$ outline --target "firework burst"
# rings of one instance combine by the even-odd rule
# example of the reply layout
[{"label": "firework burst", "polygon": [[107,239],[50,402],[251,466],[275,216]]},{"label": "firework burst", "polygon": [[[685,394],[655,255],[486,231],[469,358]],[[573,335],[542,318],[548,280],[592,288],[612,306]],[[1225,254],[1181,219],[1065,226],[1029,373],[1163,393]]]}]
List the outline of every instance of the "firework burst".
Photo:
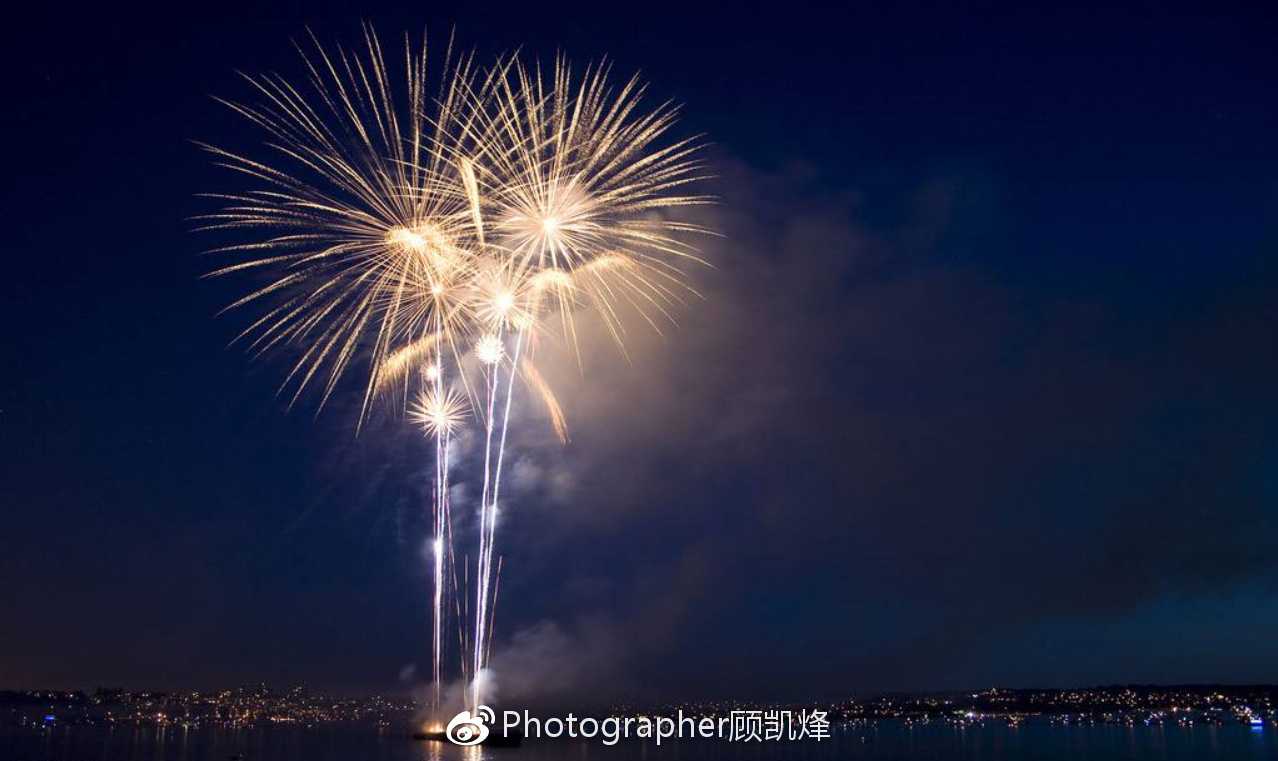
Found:
[{"label": "firework burst", "polygon": [[684,278],[683,264],[700,261],[687,234],[708,232],[700,226],[668,217],[671,209],[708,203],[708,197],[686,191],[689,185],[703,176],[697,137],[662,144],[677,118],[677,108],[666,102],[647,112],[640,106],[646,90],[637,76],[614,87],[609,65],[588,66],[578,77],[565,59],[559,57],[548,72],[512,57],[498,63],[485,79],[484,107],[475,118],[475,162],[491,239],[510,265],[536,286],[544,304],[557,310],[571,339],[573,308],[580,301],[593,308],[619,342],[623,336],[618,306],[626,302],[651,322],[652,312],[670,318],[669,307],[691,292]]},{"label": "firework burst", "polygon": [[262,157],[252,157],[204,144],[218,164],[246,178],[255,186],[243,192],[208,194],[223,203],[220,211],[199,217],[202,230],[231,230],[248,240],[214,249],[217,254],[238,259],[209,273],[214,276],[251,271],[266,271],[267,280],[227,309],[271,302],[267,310],[238,336],[259,352],[291,345],[299,356],[285,382],[294,400],[308,385],[322,384],[321,407],[352,362],[371,356],[367,402],[376,383],[376,368],[402,343],[461,329],[466,310],[452,292],[467,279],[475,251],[472,209],[455,164],[440,148],[448,134],[462,128],[471,74],[470,56],[446,55],[440,95],[430,98],[424,47],[404,42],[405,79],[393,77],[377,37],[367,29],[363,54],[327,50],[312,37],[310,48],[298,48],[309,77],[298,86],[276,75],[244,76],[260,100],[255,106],[222,101],[266,133]]},{"label": "firework burst", "polygon": [[472,621],[457,617],[462,642],[472,648],[461,674],[472,680],[474,705],[481,703],[492,633],[497,513],[516,381],[520,379],[543,401],[559,439],[567,441],[565,415],[535,363],[535,345],[550,323],[576,348],[575,316],[584,306],[597,315],[619,344],[623,336],[621,312],[630,306],[653,325],[692,290],[684,278],[684,264],[700,261],[687,236],[707,230],[670,217],[670,211],[710,200],[685,189],[702,175],[697,139],[667,141],[678,111],[668,103],[644,111],[644,87],[636,77],[614,87],[608,66],[589,66],[578,77],[562,57],[548,71],[505,57],[480,74],[469,55],[455,56],[449,46],[434,97],[427,75],[425,48],[404,40],[404,82],[392,74],[378,38],[366,27],[362,52],[329,51],[313,39],[301,53],[308,76],[300,86],[274,75],[246,78],[260,100],[256,106],[223,101],[266,133],[260,158],[203,145],[221,165],[252,183],[246,191],[214,194],[222,209],[201,217],[201,229],[229,231],[242,239],[214,251],[235,259],[210,274],[260,273],[265,279],[227,309],[262,306],[264,312],[239,335],[257,352],[291,347],[297,358],[284,384],[294,399],[311,385],[321,386],[321,408],[353,364],[368,361],[361,423],[375,395],[397,389],[407,415],[435,444],[432,515],[435,708],[439,708],[448,575],[454,578],[450,498],[450,439],[473,415],[482,426],[483,464]]},{"label": "firework burst", "polygon": [[419,393],[418,398],[409,409],[409,421],[418,424],[429,436],[448,438],[464,421],[469,413],[466,397],[458,391],[451,389],[441,394],[436,392],[432,387]]}]

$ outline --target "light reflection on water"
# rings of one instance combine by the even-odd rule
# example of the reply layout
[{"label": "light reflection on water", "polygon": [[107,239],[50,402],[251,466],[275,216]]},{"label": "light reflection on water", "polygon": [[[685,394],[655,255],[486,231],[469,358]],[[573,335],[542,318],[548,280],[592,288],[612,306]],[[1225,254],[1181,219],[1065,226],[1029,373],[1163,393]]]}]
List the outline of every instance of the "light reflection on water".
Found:
[{"label": "light reflection on water", "polygon": [[960,729],[937,723],[912,727],[887,722],[877,726],[836,728],[831,738],[823,741],[747,743],[720,741],[664,741],[660,747],[632,739],[610,747],[596,740],[527,740],[521,749],[465,748],[411,740],[406,731],[338,728],[190,729],[179,727],[62,727],[46,730],[0,730],[0,761],[552,761],[783,761],[848,759],[870,761],[1172,761],[1223,759],[1234,761],[1278,760],[1278,731],[1237,726],[1159,726],[1131,728],[1112,726],[1065,726],[1030,723],[1014,729],[997,723]]}]

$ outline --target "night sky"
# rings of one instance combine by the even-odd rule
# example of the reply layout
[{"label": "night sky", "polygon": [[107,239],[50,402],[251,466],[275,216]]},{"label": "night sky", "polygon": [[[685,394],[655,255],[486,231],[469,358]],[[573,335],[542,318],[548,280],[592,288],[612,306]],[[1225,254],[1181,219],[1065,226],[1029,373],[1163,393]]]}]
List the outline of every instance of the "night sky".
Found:
[{"label": "night sky", "polygon": [[554,371],[573,439],[560,448],[539,420],[518,437],[517,490],[499,537],[505,555],[494,658],[504,697],[817,698],[887,690],[1137,682],[1278,682],[1278,98],[1278,27],[1260,4],[1090,3],[849,7],[497,3],[93,5],[29,4],[6,18],[0,302],[0,687],[218,687],[262,681],[349,692],[412,689],[429,669],[425,506],[431,453],[421,435],[386,417],[355,438],[356,397],[343,398],[316,418],[313,397],[291,409],[275,392],[288,363],[226,347],[243,318],[215,316],[244,283],[200,280],[213,239],[192,234],[190,216],[210,209],[196,194],[226,182],[190,140],[250,149],[260,137],[209,96],[248,97],[234,71],[302,73],[289,41],[311,26],[322,39],[358,44],[361,19],[389,38],[427,26],[437,42],[451,29],[486,56],[521,46],[532,56],[610,57],[620,72],[642,70],[657,95],[686,103],[679,131],[708,135],[718,205],[700,215],[726,236],[704,247],[714,266],[694,273],[701,293],[663,338],[634,325],[628,360],[601,335],[583,335],[584,361]]}]

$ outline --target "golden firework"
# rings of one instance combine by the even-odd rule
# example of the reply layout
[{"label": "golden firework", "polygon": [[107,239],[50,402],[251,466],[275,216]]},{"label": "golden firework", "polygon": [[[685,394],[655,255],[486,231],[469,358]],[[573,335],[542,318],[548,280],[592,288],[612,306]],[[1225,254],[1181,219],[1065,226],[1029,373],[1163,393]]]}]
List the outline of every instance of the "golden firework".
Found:
[{"label": "golden firework", "polygon": [[418,398],[409,410],[409,419],[420,426],[427,435],[446,438],[468,417],[469,409],[464,395],[452,389],[438,393],[432,388],[419,393]]},{"label": "golden firework", "polygon": [[446,341],[465,323],[467,307],[459,297],[476,253],[475,217],[456,162],[443,146],[467,117],[472,63],[470,56],[445,55],[439,95],[431,97],[424,48],[404,39],[404,80],[391,72],[376,34],[366,27],[363,52],[328,51],[312,35],[310,49],[298,48],[309,76],[298,86],[277,75],[245,76],[260,100],[254,105],[222,101],[266,133],[260,158],[204,145],[220,165],[251,180],[253,188],[240,192],[207,194],[223,203],[221,210],[200,217],[202,230],[231,230],[248,239],[215,250],[240,260],[209,273],[214,276],[253,270],[268,271],[267,280],[227,309],[270,300],[275,302],[240,334],[258,352],[292,345],[298,357],[284,384],[294,386],[293,400],[312,383],[323,383],[321,407],[350,363],[370,357],[369,392],[376,386],[377,369],[394,348],[433,333]]},{"label": "golden firework", "polygon": [[[573,336],[572,313],[578,299],[595,308],[616,340],[622,339],[619,305],[626,301],[648,320],[653,311],[669,317],[669,306],[691,291],[684,277],[683,263],[701,261],[687,234],[708,232],[701,226],[671,218],[673,209],[708,203],[710,198],[687,191],[688,185],[702,176],[698,139],[691,138],[662,145],[678,114],[669,102],[645,112],[642,105],[645,88],[635,76],[617,88],[610,83],[610,66],[589,66],[578,78],[566,60],[558,58],[548,74],[513,57],[501,60],[486,77],[478,109],[467,137],[490,245],[538,291],[538,300],[559,311],[566,333]],[[624,259],[629,267],[608,266]]]},{"label": "golden firework", "polygon": [[455,56],[449,43],[436,85],[427,76],[426,45],[403,41],[403,73],[389,65],[377,36],[366,26],[361,51],[327,50],[313,36],[301,55],[308,76],[298,85],[276,75],[246,76],[258,99],[253,106],[223,101],[265,133],[259,156],[204,145],[218,163],[252,184],[244,191],[208,194],[223,206],[201,218],[201,229],[226,231],[238,239],[214,251],[232,259],[209,274],[258,273],[265,278],[227,308],[268,305],[240,335],[257,352],[290,348],[297,357],[285,383],[295,401],[306,387],[322,385],[321,408],[353,363],[368,363],[361,422],[375,392],[401,389],[409,418],[434,439],[433,539],[433,673],[436,709],[440,708],[446,592],[450,567],[450,435],[475,412],[484,431],[470,664],[474,706],[482,703],[496,593],[494,555],[497,515],[515,383],[520,378],[542,399],[559,439],[568,440],[561,406],[535,365],[535,347],[549,317],[556,317],[575,348],[577,307],[592,307],[619,344],[622,338],[621,311],[629,305],[652,325],[688,292],[683,265],[700,261],[688,238],[707,230],[671,215],[681,208],[710,202],[686,189],[702,175],[698,139],[668,140],[678,110],[667,102],[646,110],[638,77],[613,86],[608,65],[587,67],[578,77],[562,57],[547,72],[507,56],[479,76],[470,54]]}]

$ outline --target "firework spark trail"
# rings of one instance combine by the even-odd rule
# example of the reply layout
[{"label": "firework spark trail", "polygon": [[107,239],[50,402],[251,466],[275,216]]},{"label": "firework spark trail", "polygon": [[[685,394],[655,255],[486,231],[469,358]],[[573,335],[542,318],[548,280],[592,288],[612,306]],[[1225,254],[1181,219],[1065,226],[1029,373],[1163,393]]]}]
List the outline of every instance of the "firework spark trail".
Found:
[{"label": "firework spark trail", "polygon": [[[496,462],[493,491],[490,502],[493,510],[497,510],[499,492],[509,426],[509,420],[515,381],[518,374],[520,355],[524,340],[524,332],[522,329],[518,334],[512,358],[510,376],[507,386],[506,397],[502,421],[502,427]],[[491,556],[491,545],[489,551]]]},{"label": "firework spark trail", "polygon": [[446,618],[444,597],[445,579],[444,559],[453,555],[444,542],[451,539],[449,485],[449,450],[452,430],[463,421],[464,412],[462,397],[455,392],[445,392],[443,384],[445,374],[442,348],[437,348],[434,362],[423,370],[424,385],[432,390],[423,393],[410,412],[410,419],[419,423],[428,435],[433,436],[435,452],[435,469],[432,496],[434,538],[432,542],[434,593],[432,611],[433,626],[432,637],[432,674],[434,681],[434,699],[432,707],[437,713],[440,706],[443,677],[443,629]]},{"label": "firework spark trail", "polygon": [[[479,674],[486,668],[491,646],[492,626],[490,622],[485,632],[484,619],[492,620],[492,610],[496,603],[496,590],[492,578],[492,558],[495,544],[496,522],[499,504],[499,495],[515,381],[519,374],[520,355],[524,342],[525,330],[519,330],[513,354],[501,422],[501,432],[496,455],[491,495],[487,499],[486,517],[487,537],[481,540],[479,595],[483,614],[477,625],[477,636],[474,654],[474,673]],[[476,677],[474,693],[475,705],[481,705],[482,689],[480,680]],[[489,417],[491,421],[494,412],[492,402],[496,393],[490,395]],[[496,376],[492,385],[495,392],[499,384]],[[492,600],[488,600],[488,589],[493,587]],[[489,439],[491,439],[493,425],[489,424]]]},{"label": "firework spark trail", "polygon": [[494,429],[494,413],[496,394],[499,383],[499,374],[501,355],[501,333],[481,339],[485,346],[481,359],[487,366],[485,373],[486,380],[485,437],[484,473],[480,507],[479,546],[476,570],[476,617],[472,664],[473,694],[473,706],[482,705],[481,681],[483,644],[488,601],[486,563],[493,519],[489,503],[492,472],[492,440]]},{"label": "firework spark trail", "polygon": [[[435,515],[434,572],[435,590],[433,611],[433,667],[434,699],[431,711],[437,715],[440,707],[442,683],[442,639],[444,614],[443,581],[444,536],[447,517],[448,478],[447,436],[437,432],[435,438],[436,460],[435,487]],[[440,337],[442,330],[442,320],[436,316],[436,363],[434,369],[434,388],[437,399],[441,397],[444,368]]]},{"label": "firework spark trail", "polygon": [[491,653],[491,649],[495,627],[496,613],[502,569],[503,557],[498,555],[497,570],[493,585],[493,593],[491,606],[492,612],[489,618],[488,647],[484,656],[486,662],[490,661]]},{"label": "firework spark trail", "polygon": [[431,544],[433,567],[434,592],[433,601],[432,673],[435,678],[436,709],[442,685],[442,637],[445,618],[444,607],[444,558],[449,555],[445,542],[451,535],[449,527],[449,444],[452,430],[461,421],[461,398],[455,393],[444,393],[440,377],[442,373],[437,365],[427,369],[433,377],[428,384],[432,391],[424,394],[411,411],[410,418],[421,425],[427,434],[434,437],[435,469],[432,496],[434,538]]},{"label": "firework spark trail", "polygon": [[443,590],[444,586],[444,525],[446,512],[445,501],[447,490],[445,444],[436,438],[436,456],[437,460],[435,485],[435,538],[433,543],[434,577],[435,585],[433,611],[433,666],[434,700],[433,709],[438,710],[440,703],[442,680],[442,641],[444,610]]}]

